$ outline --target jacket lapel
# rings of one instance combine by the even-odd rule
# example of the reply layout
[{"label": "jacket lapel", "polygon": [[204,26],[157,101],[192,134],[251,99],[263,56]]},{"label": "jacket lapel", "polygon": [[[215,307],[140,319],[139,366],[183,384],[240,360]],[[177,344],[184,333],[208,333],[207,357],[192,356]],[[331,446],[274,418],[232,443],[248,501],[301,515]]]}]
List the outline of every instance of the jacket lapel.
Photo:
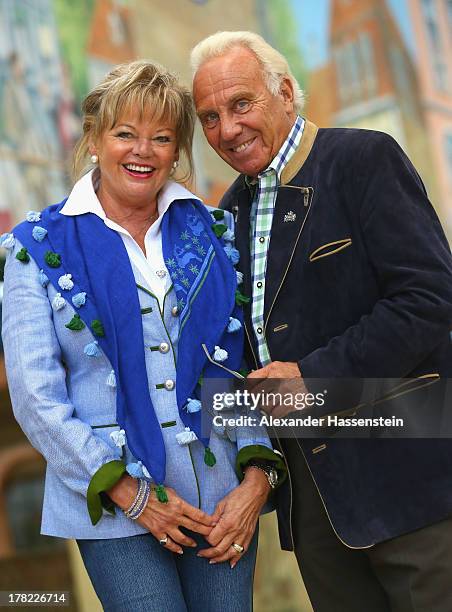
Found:
[{"label": "jacket lapel", "polygon": [[313,192],[312,187],[289,184],[297,176],[308,157],[314,144],[318,130],[316,125],[306,120],[300,145],[292,156],[283,170],[276,200],[271,233],[271,239],[267,258],[266,287],[264,310],[264,330],[294,254],[297,245],[312,204]]},{"label": "jacket lapel", "polygon": [[312,203],[313,189],[309,187],[290,185],[281,185],[278,190],[271,231],[271,237],[267,260],[266,283],[264,314],[265,325],[291,262]]}]

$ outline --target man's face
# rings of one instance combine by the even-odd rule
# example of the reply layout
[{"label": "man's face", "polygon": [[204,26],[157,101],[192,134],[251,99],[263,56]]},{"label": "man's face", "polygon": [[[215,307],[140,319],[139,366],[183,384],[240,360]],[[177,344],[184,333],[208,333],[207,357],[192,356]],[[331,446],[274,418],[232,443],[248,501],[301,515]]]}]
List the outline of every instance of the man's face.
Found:
[{"label": "man's face", "polygon": [[273,96],[267,89],[262,69],[255,55],[247,48],[237,47],[218,57],[213,58],[203,63],[195,75],[193,86],[193,93],[196,107],[206,138],[211,146],[222,159],[238,172],[251,176],[256,176],[269,165],[278,152],[286,138],[295,120],[296,114],[293,107],[293,88],[288,78],[283,80],[279,94]]}]

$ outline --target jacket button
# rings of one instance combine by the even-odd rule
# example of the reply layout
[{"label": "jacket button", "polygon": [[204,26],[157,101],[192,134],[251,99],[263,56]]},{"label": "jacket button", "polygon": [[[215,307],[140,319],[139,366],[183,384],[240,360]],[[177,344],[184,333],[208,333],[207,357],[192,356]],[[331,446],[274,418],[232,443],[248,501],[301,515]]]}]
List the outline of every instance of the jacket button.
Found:
[{"label": "jacket button", "polygon": [[179,311],[177,306],[173,306],[175,307],[172,307],[171,312],[172,316],[176,317],[177,315],[178,317]]},{"label": "jacket button", "polygon": [[168,343],[164,342],[161,342],[159,346],[159,352],[164,354],[167,353],[168,353],[169,349],[170,348]]},{"label": "jacket button", "polygon": [[169,379],[164,382],[164,386],[166,390],[171,391],[175,388],[175,383],[173,380]]}]

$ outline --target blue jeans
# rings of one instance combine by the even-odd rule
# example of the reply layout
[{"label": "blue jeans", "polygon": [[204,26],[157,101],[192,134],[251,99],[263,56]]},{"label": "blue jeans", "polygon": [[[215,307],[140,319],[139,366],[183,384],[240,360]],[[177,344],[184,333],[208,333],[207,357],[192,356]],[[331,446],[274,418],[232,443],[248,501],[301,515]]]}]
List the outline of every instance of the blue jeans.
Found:
[{"label": "blue jeans", "polygon": [[252,610],[252,590],[258,538],[257,529],[249,548],[232,571],[228,562],[210,565],[207,559],[196,557],[198,550],[210,546],[200,534],[188,533],[199,545],[195,548],[184,547],[184,555],[172,553],[160,545],[153,535],[149,534],[113,539],[77,540],[81,555],[96,592],[106,612],[194,612],[200,610],[204,612],[248,612]]}]

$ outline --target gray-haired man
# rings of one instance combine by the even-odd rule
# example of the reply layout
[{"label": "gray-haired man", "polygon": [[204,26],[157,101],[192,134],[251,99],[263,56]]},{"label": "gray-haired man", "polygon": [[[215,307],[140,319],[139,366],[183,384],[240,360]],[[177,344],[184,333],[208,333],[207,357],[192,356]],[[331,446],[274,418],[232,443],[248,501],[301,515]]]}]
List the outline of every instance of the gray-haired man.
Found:
[{"label": "gray-haired man", "polygon": [[[255,34],[244,32],[220,32],[199,43],[192,52],[194,102],[207,140],[224,161],[241,174],[223,197],[221,206],[238,212],[235,238],[244,277],[242,292],[252,298],[245,310],[248,358],[255,371],[249,376],[261,379],[372,378],[436,377],[446,379],[452,374],[452,348],[448,334],[452,324],[452,260],[448,244],[416,171],[393,138],[378,132],[347,129],[319,129],[300,115],[303,97],[284,57]],[[450,440],[330,439],[320,442],[314,439],[280,440],[289,467],[291,486],[278,492],[278,517],[283,548],[294,549],[315,611],[412,611],[445,612],[452,609],[452,448]],[[444,406],[444,386],[434,385],[425,390],[427,410],[434,412]]]}]

